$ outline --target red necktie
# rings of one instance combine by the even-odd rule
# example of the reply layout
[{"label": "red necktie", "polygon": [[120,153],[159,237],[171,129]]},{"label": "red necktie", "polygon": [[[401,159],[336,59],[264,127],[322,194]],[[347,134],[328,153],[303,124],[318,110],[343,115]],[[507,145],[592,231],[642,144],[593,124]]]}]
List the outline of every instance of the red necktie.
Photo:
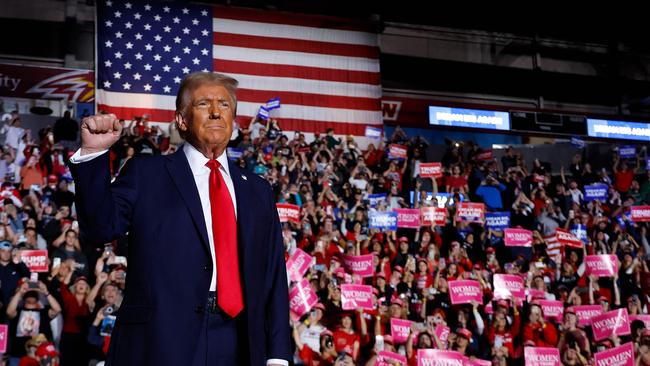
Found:
[{"label": "red necktie", "polygon": [[217,278],[217,297],[219,306],[228,316],[235,317],[243,308],[243,299],[241,287],[237,243],[237,227],[233,202],[220,170],[221,164],[215,160],[209,160],[206,166],[211,169],[209,191],[216,262]]}]

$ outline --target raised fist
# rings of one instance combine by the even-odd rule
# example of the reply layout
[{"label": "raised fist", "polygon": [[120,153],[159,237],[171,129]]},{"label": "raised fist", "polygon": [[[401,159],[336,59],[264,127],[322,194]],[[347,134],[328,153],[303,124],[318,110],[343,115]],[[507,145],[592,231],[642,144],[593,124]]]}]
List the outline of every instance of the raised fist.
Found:
[{"label": "raised fist", "polygon": [[81,156],[109,149],[120,137],[123,127],[116,116],[113,114],[107,114],[103,115],[96,115],[87,117],[82,120],[81,127]]}]

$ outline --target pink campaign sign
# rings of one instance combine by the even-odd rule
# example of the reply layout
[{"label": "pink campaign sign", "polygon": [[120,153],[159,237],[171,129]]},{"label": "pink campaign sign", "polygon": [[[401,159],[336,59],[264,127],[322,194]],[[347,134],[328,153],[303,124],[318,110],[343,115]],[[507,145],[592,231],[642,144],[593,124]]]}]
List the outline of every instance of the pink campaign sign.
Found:
[{"label": "pink campaign sign", "polygon": [[468,366],[491,366],[492,362],[488,360],[486,360],[475,358],[471,359],[473,358],[466,357],[465,360],[465,365]]},{"label": "pink campaign sign", "polygon": [[630,211],[631,220],[635,222],[645,222],[650,221],[650,206],[631,206]]},{"label": "pink campaign sign", "polygon": [[630,323],[631,323],[636,320],[640,320],[641,321],[645,324],[645,328],[648,329],[650,329],[650,315],[632,315],[634,316],[629,316],[629,319]]},{"label": "pink campaign sign", "polygon": [[20,256],[23,263],[29,268],[31,272],[48,272],[48,250],[20,250]]},{"label": "pink campaign sign", "polygon": [[367,255],[357,256],[343,255],[343,260],[345,268],[349,270],[352,274],[357,275],[363,278],[368,277],[372,277],[374,274],[373,257],[372,253]]},{"label": "pink campaign sign", "polygon": [[343,310],[353,310],[360,308],[367,310],[373,310],[374,308],[372,294],[372,286],[366,285],[359,285],[345,284],[341,286],[341,298]]},{"label": "pink campaign sign", "polygon": [[504,231],[504,242],[506,246],[517,247],[531,247],[533,239],[532,231],[524,229],[512,228],[506,228]]},{"label": "pink campaign sign", "polygon": [[464,366],[464,356],[456,351],[446,351],[434,349],[418,349],[417,356],[417,366]]},{"label": "pink campaign sign", "polygon": [[618,271],[618,264],[616,255],[608,255],[588,255],[585,257],[586,271],[586,275],[594,275],[600,277],[610,277],[615,275]]},{"label": "pink campaign sign", "polygon": [[305,314],[319,301],[317,296],[311,287],[307,279],[303,279],[294,285],[289,292],[289,302],[292,319],[297,320]]},{"label": "pink campaign sign", "polygon": [[543,290],[532,289],[528,289],[528,300],[529,302],[536,298],[543,299],[545,298],[545,291]]},{"label": "pink campaign sign", "polygon": [[594,354],[594,358],[595,366],[632,366],[635,364],[634,351],[634,347],[632,341],[621,346],[604,351],[600,352]]},{"label": "pink campaign sign", "polygon": [[495,274],[493,278],[494,292],[494,299],[504,299],[509,300],[513,297],[516,297],[522,300],[525,298],[525,287],[524,282],[522,277],[518,275],[499,274]]},{"label": "pink campaign sign", "polygon": [[4,324],[0,324],[0,354],[4,354],[5,353],[7,349],[8,333],[8,325]]},{"label": "pink campaign sign", "polygon": [[561,364],[559,349],[555,348],[535,347],[524,347],[525,366],[560,366]]},{"label": "pink campaign sign", "polygon": [[479,282],[474,280],[456,280],[448,282],[448,284],[451,301],[452,305],[461,304],[467,304],[474,300],[481,304],[482,304],[483,293]]},{"label": "pink campaign sign", "polygon": [[399,208],[394,210],[397,214],[397,226],[400,228],[420,228],[420,209]]},{"label": "pink campaign sign", "polygon": [[377,356],[375,363],[375,366],[407,366],[407,361],[406,357],[397,353],[385,351],[380,351]]},{"label": "pink campaign sign", "polygon": [[419,167],[420,171],[419,170],[420,177],[424,178],[428,177],[431,178],[435,178],[442,177],[443,173],[442,172],[442,167],[441,163],[437,162],[430,163],[420,163]]},{"label": "pink campaign sign", "polygon": [[564,313],[564,306],[562,301],[550,300],[539,300],[540,305],[542,308],[545,319],[549,320],[553,320],[562,321]]},{"label": "pink campaign sign", "polygon": [[410,332],[412,321],[394,318],[390,318],[391,333],[392,337],[395,344],[405,343],[407,339]]},{"label": "pink campaign sign", "polygon": [[612,334],[617,335],[629,335],[631,332],[629,319],[627,309],[625,308],[615,310],[596,316],[591,319],[591,324],[595,340],[598,341],[610,337]]},{"label": "pink campaign sign", "polygon": [[578,318],[578,326],[586,326],[591,325],[592,318],[601,314],[602,314],[602,305],[581,305],[579,306],[575,306],[573,307]]},{"label": "pink campaign sign", "polygon": [[432,225],[443,226],[446,224],[447,214],[447,208],[429,207],[420,207],[421,219],[421,226],[430,226]]},{"label": "pink campaign sign", "polygon": [[443,345],[445,349],[446,348],[448,344],[448,339],[450,332],[450,328],[441,324],[438,324],[435,329],[434,332],[435,334]]},{"label": "pink campaign sign", "polygon": [[290,280],[296,282],[301,280],[303,276],[306,272],[311,264],[312,260],[311,256],[302,250],[298,248],[286,263],[287,273],[289,274]]}]

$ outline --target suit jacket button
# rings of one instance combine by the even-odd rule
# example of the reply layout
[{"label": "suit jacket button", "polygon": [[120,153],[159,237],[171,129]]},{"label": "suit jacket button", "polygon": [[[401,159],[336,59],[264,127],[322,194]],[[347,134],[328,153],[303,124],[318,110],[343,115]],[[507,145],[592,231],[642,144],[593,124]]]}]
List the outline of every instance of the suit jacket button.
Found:
[{"label": "suit jacket button", "polygon": [[204,312],[204,307],[199,305],[200,306],[196,306],[195,311],[196,313],[200,313]]}]

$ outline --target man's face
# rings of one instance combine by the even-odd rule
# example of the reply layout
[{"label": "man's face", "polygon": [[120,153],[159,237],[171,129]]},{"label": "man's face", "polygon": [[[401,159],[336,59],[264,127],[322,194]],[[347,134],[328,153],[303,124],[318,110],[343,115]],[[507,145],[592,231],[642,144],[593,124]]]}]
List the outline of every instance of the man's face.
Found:
[{"label": "man's face", "polygon": [[0,259],[3,261],[9,261],[11,258],[11,250],[7,249],[0,249]]},{"label": "man's face", "polygon": [[230,138],[233,130],[234,110],[234,106],[230,95],[224,86],[209,84],[198,86],[191,94],[191,105],[189,106],[187,115],[181,117],[181,122],[178,127],[187,131],[187,140],[206,146],[226,146]]}]

